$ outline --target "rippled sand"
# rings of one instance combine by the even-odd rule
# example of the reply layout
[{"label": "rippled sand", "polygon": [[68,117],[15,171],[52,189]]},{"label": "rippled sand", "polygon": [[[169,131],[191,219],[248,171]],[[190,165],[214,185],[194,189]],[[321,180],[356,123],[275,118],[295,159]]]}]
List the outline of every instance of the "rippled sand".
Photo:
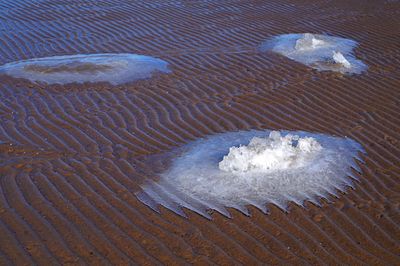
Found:
[{"label": "rippled sand", "polygon": [[[85,264],[243,264],[247,265],[268,264],[362,264],[393,265],[399,263],[400,217],[399,212],[400,144],[399,2],[379,1],[361,3],[353,1],[156,1],[149,3],[138,1],[16,1],[0,1],[0,65],[26,59],[70,54],[129,53],[150,55],[168,62],[172,73],[113,87],[105,83],[54,85],[38,84],[0,74],[0,264],[32,265]],[[218,133],[251,129],[305,131],[352,138],[363,146],[366,153],[359,171],[352,170],[359,180],[354,188],[323,201],[321,208],[306,202],[306,209],[289,203],[289,214],[269,203],[270,214],[266,215],[254,207],[249,206],[250,218],[231,208],[232,219],[210,210],[211,221],[184,208],[187,220],[162,206],[157,214],[138,200],[135,195],[147,180],[158,180],[159,174],[169,167],[172,153],[194,140]],[[359,44],[353,54],[369,67],[364,74],[350,76],[332,72],[320,72],[276,54],[260,52],[258,47],[265,39],[282,34],[305,32],[321,33],[356,40]],[[164,202],[173,205],[171,190],[160,188],[157,194]]]}]

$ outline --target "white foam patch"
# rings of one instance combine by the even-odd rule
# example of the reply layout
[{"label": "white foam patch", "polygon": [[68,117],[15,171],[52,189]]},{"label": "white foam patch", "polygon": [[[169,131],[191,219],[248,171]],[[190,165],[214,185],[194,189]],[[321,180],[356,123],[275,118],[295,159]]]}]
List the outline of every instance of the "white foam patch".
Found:
[{"label": "white foam patch", "polygon": [[76,55],[70,55],[39,58],[9,63],[0,67],[0,72],[18,78],[24,78],[34,82],[38,81],[50,84],[56,83],[59,84],[91,82],[108,82],[115,85],[132,81],[151,77],[153,71],[169,72],[167,62],[160,59],[148,56],[132,54],[80,54]]},{"label": "white foam patch", "polygon": [[266,212],[266,203],[273,203],[286,211],[289,200],[301,205],[307,200],[318,204],[321,197],[325,198],[331,195],[336,195],[337,191],[344,191],[348,186],[352,186],[352,173],[351,168],[359,169],[354,157],[359,159],[358,152],[364,150],[358,143],[348,138],[342,138],[304,132],[295,132],[244,131],[220,134],[196,141],[184,147],[184,152],[175,158],[169,170],[160,175],[160,180],[143,185],[143,191],[137,194],[138,198],[143,202],[154,209],[160,204],[184,216],[178,206],[188,208],[208,217],[207,209],[214,209],[229,217],[229,214],[224,207],[232,207],[249,214],[245,206],[251,204]]},{"label": "white foam patch", "polygon": [[334,62],[338,63],[339,64],[346,68],[350,69],[352,65],[351,64],[343,55],[342,53],[338,52],[333,52],[333,58]]},{"label": "white foam patch", "polygon": [[317,34],[306,33],[304,34],[287,34],[276,36],[264,42],[261,46],[261,51],[271,51],[285,56],[291,59],[309,66],[321,71],[335,71],[343,73],[353,73],[358,74],[364,71],[367,67],[362,61],[355,58],[352,53],[353,49],[357,46],[357,42],[353,40],[344,38]]},{"label": "white foam patch", "polygon": [[273,131],[268,138],[253,137],[247,146],[231,147],[228,154],[219,163],[219,169],[223,171],[230,172],[235,174],[240,173],[249,173],[253,172],[266,173],[286,169],[293,169],[306,166],[321,151],[321,146],[314,138],[308,137],[301,138],[297,135],[293,135],[289,134],[283,137],[278,131]]}]

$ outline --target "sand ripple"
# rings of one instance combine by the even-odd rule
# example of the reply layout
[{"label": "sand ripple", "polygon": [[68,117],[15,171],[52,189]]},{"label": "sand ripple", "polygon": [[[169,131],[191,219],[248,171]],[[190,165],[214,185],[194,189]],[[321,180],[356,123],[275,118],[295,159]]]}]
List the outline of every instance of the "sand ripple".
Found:
[{"label": "sand ripple", "polygon": [[[400,233],[399,197],[400,159],[400,105],[399,3],[375,1],[361,4],[347,1],[188,1],[45,1],[0,1],[0,64],[32,58],[69,54],[110,53],[149,54],[169,62],[173,73],[119,86],[111,91],[106,84],[37,85],[25,80],[0,75],[0,264],[32,265],[85,264],[244,264],[248,265],[267,264],[398,264]],[[249,129],[275,129],[298,130],[350,137],[365,147],[367,154],[359,172],[353,171],[360,181],[349,193],[322,203],[322,209],[308,203],[305,210],[291,203],[289,215],[269,204],[270,216],[250,206],[251,218],[231,209],[233,220],[211,211],[212,222],[188,210],[183,210],[189,218],[185,219],[164,208],[159,215],[140,202],[134,195],[145,181],[156,180],[159,171],[168,167],[169,161],[161,156],[196,139],[217,133]],[[350,77],[335,73],[320,73],[277,55],[261,53],[256,48],[265,38],[289,32],[319,32],[356,40],[361,45],[353,52],[370,67],[368,73]],[[158,195],[165,203],[174,204],[170,191],[160,189]]]}]

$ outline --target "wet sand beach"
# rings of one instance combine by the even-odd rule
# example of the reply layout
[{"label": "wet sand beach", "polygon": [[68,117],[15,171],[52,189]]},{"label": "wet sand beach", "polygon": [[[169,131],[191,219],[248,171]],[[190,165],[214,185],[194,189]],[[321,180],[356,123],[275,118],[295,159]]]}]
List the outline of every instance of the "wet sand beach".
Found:
[{"label": "wet sand beach", "polygon": [[[150,78],[117,85],[105,82],[61,85],[37,83],[0,74],[0,265],[103,265],[107,264],[174,265],[194,264],[243,265],[309,264],[318,265],[393,265],[400,264],[400,36],[400,2],[396,1],[254,1],[150,1],[104,0],[100,1],[0,0],[0,65],[26,59],[63,55],[103,53],[131,53],[157,57],[169,63],[170,73],[156,73]],[[307,202],[304,209],[291,202],[288,214],[270,203],[268,215],[249,205],[250,217],[230,208],[232,220],[215,211],[208,211],[213,219],[209,220],[187,209],[183,210],[187,219],[161,206],[158,214],[136,199],[145,180],[157,180],[157,173],[167,169],[172,159],[168,154],[195,140],[218,133],[251,129],[298,130],[352,138],[363,146],[366,152],[359,163],[360,171],[352,170],[358,180],[354,188],[322,201],[322,208]],[[349,75],[328,71],[321,72],[277,54],[259,51],[260,44],[270,37],[282,34],[306,32],[331,35],[356,40],[359,44],[353,53],[369,67],[363,74]],[[172,204],[168,190],[159,190],[159,196]]]}]

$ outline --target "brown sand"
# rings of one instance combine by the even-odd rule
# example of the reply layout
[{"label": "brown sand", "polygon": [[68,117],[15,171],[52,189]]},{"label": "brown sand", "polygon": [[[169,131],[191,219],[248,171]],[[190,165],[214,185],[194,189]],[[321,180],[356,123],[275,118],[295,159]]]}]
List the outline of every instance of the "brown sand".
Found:
[{"label": "brown sand", "polygon": [[95,64],[91,63],[69,63],[58,66],[43,66],[38,64],[34,64],[28,65],[24,67],[24,70],[29,71],[35,73],[44,73],[48,74],[53,73],[60,73],[64,72],[88,74],[95,74],[99,72],[105,72],[111,70],[112,70],[112,66],[108,65]]},{"label": "brown sand", "polygon": [[[116,87],[107,84],[61,85],[36,85],[26,81],[0,75],[0,264],[32,265],[81,264],[226,264],[351,264],[400,265],[400,217],[399,213],[400,193],[400,3],[396,1],[242,1],[159,1],[149,4],[126,0],[94,1],[16,1],[0,1],[0,64],[28,58],[80,53],[127,52],[155,56],[169,62],[174,73]],[[291,204],[289,215],[270,205],[271,215],[265,215],[255,208],[250,206],[251,218],[231,209],[233,220],[214,212],[212,222],[186,209],[189,219],[183,218],[164,208],[157,214],[138,201],[134,195],[143,180],[149,178],[158,161],[146,159],[179,147],[197,138],[216,133],[251,128],[302,130],[350,137],[361,143],[368,152],[355,188],[319,208],[308,203],[306,209]],[[346,76],[330,72],[318,72],[281,56],[257,51],[257,46],[269,36],[294,32],[324,33],[354,39],[361,44],[354,53],[370,67],[364,75]]]}]

